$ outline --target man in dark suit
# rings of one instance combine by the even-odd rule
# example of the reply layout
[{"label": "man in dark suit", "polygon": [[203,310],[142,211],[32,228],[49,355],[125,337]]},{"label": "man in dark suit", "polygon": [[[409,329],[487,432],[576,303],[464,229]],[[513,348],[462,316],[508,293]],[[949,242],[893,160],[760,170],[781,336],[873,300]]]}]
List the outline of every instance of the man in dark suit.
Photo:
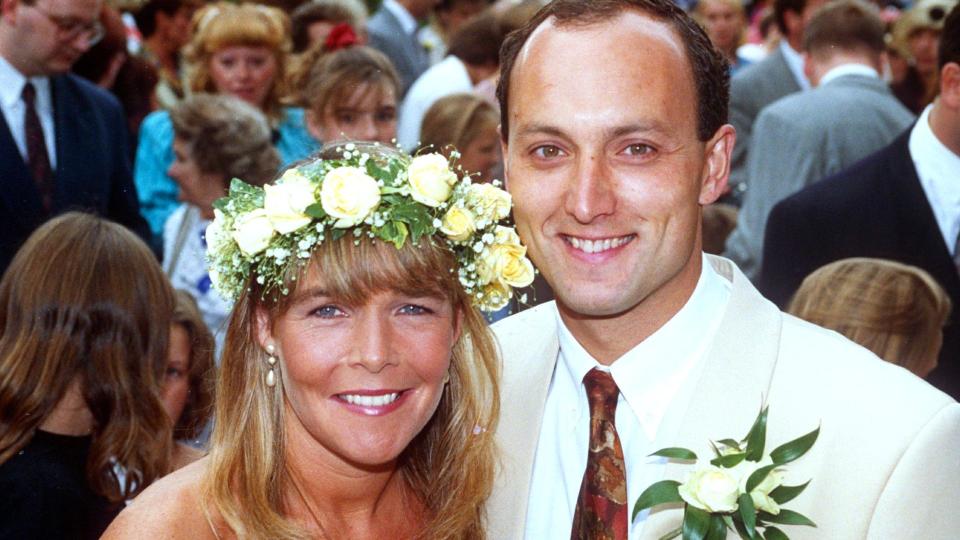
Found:
[{"label": "man in dark suit", "polygon": [[67,72],[76,59],[103,35],[98,20],[102,0],[0,0],[0,110],[0,273],[5,269],[21,244],[45,219],[69,209],[93,211],[127,226],[146,238],[147,226],[140,214],[130,168],[126,124],[120,104],[109,93]]},{"label": "man in dark suit", "polygon": [[380,7],[367,22],[367,29],[371,46],[381,51],[390,59],[400,76],[403,96],[420,75],[430,67],[429,53],[417,39],[418,20],[427,16],[439,0],[384,0]]},{"label": "man in dark suit", "polygon": [[960,259],[957,242],[960,231],[960,190],[956,185],[960,175],[960,8],[955,7],[947,19],[940,46],[940,96],[923,113],[916,124],[886,147],[846,170],[807,188],[774,207],[767,225],[759,289],[770,299],[782,306],[788,301],[806,275],[823,265],[843,258],[864,256],[890,259],[924,268],[943,286],[952,299],[954,311],[944,330],[944,340],[938,367],[929,377],[930,382],[955,397],[960,397],[960,279],[957,263]]}]

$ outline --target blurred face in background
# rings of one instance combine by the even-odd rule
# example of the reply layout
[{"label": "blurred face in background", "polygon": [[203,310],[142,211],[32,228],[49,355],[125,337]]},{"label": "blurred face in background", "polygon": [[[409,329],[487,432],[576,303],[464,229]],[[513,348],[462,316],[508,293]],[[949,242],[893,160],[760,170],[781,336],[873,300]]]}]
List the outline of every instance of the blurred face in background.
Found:
[{"label": "blurred face in background", "polygon": [[174,14],[168,15],[162,11],[158,11],[156,16],[157,30],[163,33],[163,38],[175,48],[179,49],[185,45],[189,40],[191,36],[190,31],[190,24],[195,8],[192,6],[183,5]]},{"label": "blurred face in background", "polygon": [[491,182],[501,169],[500,139],[496,126],[489,126],[489,128],[481,131],[460,150],[461,154],[459,161],[460,166],[469,173],[476,173],[480,176],[474,176],[474,182]]},{"label": "blurred face in background", "polygon": [[921,28],[911,32],[907,40],[907,44],[914,59],[915,65],[920,74],[928,77],[937,71],[939,39],[940,39],[940,31],[930,28]]},{"label": "blurred face in background", "polygon": [[174,161],[168,169],[167,174],[175,180],[180,188],[179,199],[184,202],[191,204],[199,208],[203,217],[207,219],[213,219],[213,202],[226,195],[226,190],[223,175],[213,173],[203,172],[198,165],[186,141],[175,137],[173,146],[174,150]]},{"label": "blurred face in background", "polygon": [[175,324],[171,326],[167,366],[164,372],[164,378],[161,398],[165,409],[173,424],[177,423],[186,405],[189,394],[189,376],[191,348],[188,331],[181,324]]},{"label": "blurred face in background", "polygon": [[278,67],[276,57],[270,48],[263,46],[228,46],[211,55],[209,68],[210,76],[218,93],[233,95],[261,109],[273,86]]},{"label": "blurred face in background", "polygon": [[102,27],[99,22],[101,0],[36,0],[32,5],[19,0],[3,0],[1,17],[11,30],[10,38],[15,45],[12,50],[5,51],[5,58],[27,77],[52,75],[68,71],[81,55],[89,49],[102,35]]},{"label": "blurred face in background", "polygon": [[702,20],[707,34],[716,47],[726,54],[734,53],[738,46],[744,23],[742,12],[733,5],[734,0],[703,0],[702,7],[698,8]]},{"label": "blurred face in background", "polygon": [[347,91],[344,98],[331,100],[322,111],[310,111],[307,115],[307,127],[313,136],[324,143],[342,140],[367,141],[375,141],[388,144],[396,137],[397,123],[397,99],[393,89],[388,83],[361,83],[351,91]]}]

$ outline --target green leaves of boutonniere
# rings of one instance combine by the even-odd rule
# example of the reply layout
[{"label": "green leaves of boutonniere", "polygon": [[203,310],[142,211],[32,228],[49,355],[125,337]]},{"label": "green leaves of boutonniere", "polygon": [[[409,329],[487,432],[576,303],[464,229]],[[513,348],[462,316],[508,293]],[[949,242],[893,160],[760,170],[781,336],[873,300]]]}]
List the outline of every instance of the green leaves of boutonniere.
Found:
[{"label": "green leaves of boutonniere", "polygon": [[[742,440],[726,439],[711,442],[715,457],[705,464],[690,472],[683,483],[673,480],[665,480],[652,484],[638,498],[633,509],[632,520],[642,511],[663,504],[682,503],[684,511],[682,526],[664,536],[661,540],[682,536],[683,540],[723,540],[729,531],[735,531],[742,538],[748,540],[778,540],[789,539],[787,535],[775,525],[795,525],[816,526],[814,522],[802,514],[780,507],[801,494],[810,482],[795,486],[784,485],[785,465],[803,456],[815,443],[819,434],[819,428],[777,447],[765,456],[768,407],[763,407],[747,435]],[[650,455],[675,460],[697,462],[699,457],[693,451],[683,448],[672,447],[662,449]]]}]

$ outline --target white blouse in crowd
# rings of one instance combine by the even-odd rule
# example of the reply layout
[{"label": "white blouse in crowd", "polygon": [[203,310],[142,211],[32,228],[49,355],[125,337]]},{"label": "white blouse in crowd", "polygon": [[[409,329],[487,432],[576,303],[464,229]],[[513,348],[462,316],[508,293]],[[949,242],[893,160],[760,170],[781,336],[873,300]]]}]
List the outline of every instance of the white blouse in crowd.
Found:
[{"label": "white blouse in crowd", "polygon": [[166,221],[164,229],[164,259],[163,268],[175,289],[185,290],[197,301],[198,307],[204,321],[214,336],[216,344],[216,358],[218,363],[226,331],[226,325],[233,303],[225,299],[214,289],[207,268],[205,231],[211,221],[201,217],[199,209],[191,204],[181,204]]},{"label": "white blouse in crowd", "polygon": [[[598,363],[577,341],[557,314],[560,351],[548,393],[534,464],[527,512],[525,538],[530,539],[569,538],[581,482],[586,467],[589,438],[589,406],[582,379],[587,372],[596,367],[609,371],[620,390],[615,422],[624,452],[627,481],[628,515],[632,513],[633,503],[649,485],[662,479],[666,463],[665,459],[647,456],[664,447],[676,446],[675,438],[689,403],[706,353],[713,340],[730,297],[731,284],[717,274],[704,258],[701,274],[693,294],[677,314],[653,334],[618,359],[608,368]],[[645,510],[630,526],[629,538],[638,538],[647,514]]]},{"label": "white blouse in crowd", "polygon": [[960,157],[943,144],[932,131],[929,122],[933,105],[928,105],[912,129],[909,137],[908,148],[921,185],[928,200],[950,255],[956,256],[955,248],[960,230],[960,168]]}]

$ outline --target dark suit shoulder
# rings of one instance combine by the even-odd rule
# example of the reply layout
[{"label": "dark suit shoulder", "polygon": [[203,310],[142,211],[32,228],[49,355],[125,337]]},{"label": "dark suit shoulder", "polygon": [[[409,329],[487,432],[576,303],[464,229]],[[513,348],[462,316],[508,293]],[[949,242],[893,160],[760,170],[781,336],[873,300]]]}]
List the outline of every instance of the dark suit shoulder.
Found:
[{"label": "dark suit shoulder", "polygon": [[68,73],[57,76],[57,82],[77,99],[88,102],[95,107],[107,109],[113,112],[122,113],[122,106],[114,95],[108,91],[77,75]]}]

